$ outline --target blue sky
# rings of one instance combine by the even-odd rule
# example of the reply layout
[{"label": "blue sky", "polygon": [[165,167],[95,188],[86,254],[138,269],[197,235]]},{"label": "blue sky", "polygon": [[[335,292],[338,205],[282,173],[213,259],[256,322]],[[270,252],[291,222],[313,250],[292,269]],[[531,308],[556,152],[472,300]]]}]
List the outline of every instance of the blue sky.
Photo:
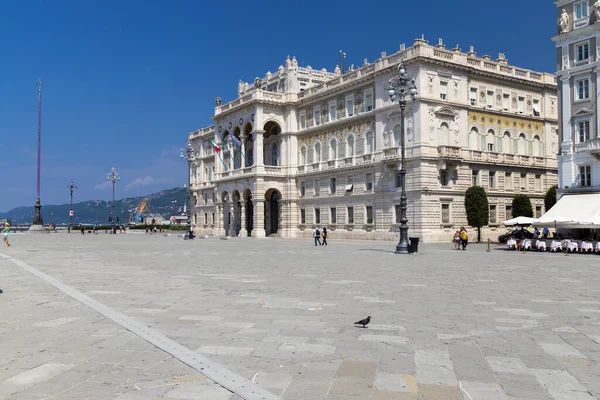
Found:
[{"label": "blue sky", "polygon": [[464,51],[472,44],[479,55],[505,53],[511,64],[547,72],[555,71],[555,48],[549,38],[556,32],[556,8],[552,1],[498,2],[432,0],[428,2],[388,1],[305,1],[297,2],[265,1],[242,1],[72,0],[5,2],[0,18],[1,53],[0,70],[0,212],[14,207],[34,204],[36,185],[37,95],[35,82],[39,76],[43,79],[42,204],[68,203],[67,185],[72,178],[79,188],[74,201],[112,198],[106,176],[112,166],[116,166],[122,178],[117,187],[117,198],[134,196],[182,185],[186,182],[186,164],[179,159],[179,151],[190,131],[209,125],[216,95],[228,101],[236,97],[238,78],[250,82],[283,64],[288,54],[296,56],[300,64],[332,70],[339,61],[339,49],[347,53],[347,65],[378,58],[382,51],[395,52],[401,43],[409,44],[422,34],[434,44],[440,36],[450,48],[458,42]]}]

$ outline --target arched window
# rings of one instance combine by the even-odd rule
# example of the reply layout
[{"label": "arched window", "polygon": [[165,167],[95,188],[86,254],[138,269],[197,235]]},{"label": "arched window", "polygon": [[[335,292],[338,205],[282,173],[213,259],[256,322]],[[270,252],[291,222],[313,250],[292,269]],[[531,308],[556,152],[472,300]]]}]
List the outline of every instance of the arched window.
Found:
[{"label": "arched window", "polygon": [[450,137],[449,128],[448,124],[445,122],[440,125],[439,134],[439,145],[444,146],[445,146],[449,145],[450,141]]},{"label": "arched window", "polygon": [[402,134],[400,125],[396,125],[395,127],[394,125],[394,139],[392,144],[391,142],[391,147],[400,147],[401,137]]},{"label": "arched window", "polygon": [[320,142],[317,142],[314,147],[314,162],[317,163],[321,162],[321,146]]},{"label": "arched window", "polygon": [[493,129],[489,129],[487,135],[487,148],[483,149],[484,150],[490,151],[492,152],[496,151],[495,147],[495,133]]},{"label": "arched window", "polygon": [[336,160],[338,157],[338,143],[336,139],[334,138],[335,139],[331,139],[329,147],[329,159],[332,160]]},{"label": "arched window", "polygon": [[250,148],[246,156],[248,161],[248,166],[252,166],[253,164],[253,148]]},{"label": "arched window", "polygon": [[526,138],[524,134],[523,133],[519,135],[517,148],[518,150],[518,154],[523,155],[525,155],[526,149]]},{"label": "arched window", "polygon": [[273,143],[272,145],[271,160],[271,165],[273,166],[277,166],[278,164],[278,148],[277,143]]},{"label": "arched window", "polygon": [[351,157],[355,155],[355,140],[353,135],[349,135],[347,139],[347,146],[346,157]]},{"label": "arched window", "polygon": [[540,155],[540,140],[539,136],[536,135],[533,140],[533,156],[539,157]]},{"label": "arched window", "polygon": [[511,151],[511,136],[509,132],[507,131],[505,132],[504,133],[502,139],[502,151],[505,153],[510,153]]},{"label": "arched window", "polygon": [[478,131],[476,127],[472,127],[470,132],[469,135],[469,149],[472,150],[477,150],[478,148],[478,135],[479,137]]},{"label": "arched window", "polygon": [[307,161],[307,151],[305,146],[303,146],[300,151],[300,164],[302,165],[306,165]]},{"label": "arched window", "polygon": [[374,136],[373,132],[368,131],[366,135],[366,153],[368,154],[373,153],[374,149]]},{"label": "arched window", "polygon": [[209,171],[208,167],[205,167],[205,174],[204,176],[205,180],[210,181]]}]

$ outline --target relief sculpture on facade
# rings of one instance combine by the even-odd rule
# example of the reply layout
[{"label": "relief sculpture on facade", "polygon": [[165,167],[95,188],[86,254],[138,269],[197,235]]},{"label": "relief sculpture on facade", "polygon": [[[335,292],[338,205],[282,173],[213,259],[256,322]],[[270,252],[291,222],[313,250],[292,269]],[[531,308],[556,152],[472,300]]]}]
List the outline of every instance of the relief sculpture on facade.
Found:
[{"label": "relief sculpture on facade", "polygon": [[430,136],[430,140],[433,141],[435,137],[435,132],[436,128],[435,123],[435,108],[430,106],[429,111],[429,126]]},{"label": "relief sculpture on facade", "polygon": [[383,133],[383,146],[387,148],[389,144],[389,134],[387,130],[386,129]]},{"label": "relief sculpture on facade", "polygon": [[459,125],[460,114],[458,113],[456,113],[452,127],[454,134],[455,137],[454,140],[455,143],[458,144],[460,143],[460,123]]},{"label": "relief sculpture on facade", "polygon": [[594,10],[595,14],[595,19],[596,17],[595,23],[596,23],[600,22],[600,0],[597,0],[593,5]]},{"label": "relief sculpture on facade", "polygon": [[413,141],[414,127],[414,118],[412,109],[408,108],[406,112],[407,130],[406,129],[407,135],[407,139],[408,143]]}]

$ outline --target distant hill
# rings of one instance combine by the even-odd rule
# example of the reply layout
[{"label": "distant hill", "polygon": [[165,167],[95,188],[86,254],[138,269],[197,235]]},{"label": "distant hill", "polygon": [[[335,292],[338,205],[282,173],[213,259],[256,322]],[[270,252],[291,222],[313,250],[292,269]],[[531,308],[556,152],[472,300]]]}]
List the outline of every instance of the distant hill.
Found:
[{"label": "distant hill", "polygon": [[[144,216],[150,213],[161,215],[164,220],[171,216],[180,214],[187,199],[187,192],[185,188],[175,188],[162,191],[145,196],[121,199],[115,201],[115,215],[119,217],[119,223],[126,224],[129,220],[130,215],[144,198],[149,198],[150,212],[144,212]],[[112,201],[92,200],[73,204],[74,215],[73,220],[74,224],[84,223],[88,224],[107,223],[108,219],[112,214]],[[63,205],[43,205],[42,212],[44,224],[54,223],[59,225],[69,223],[69,204]],[[0,220],[8,219],[15,225],[32,223],[35,208],[31,205],[27,207],[17,207],[5,213],[0,213]]]}]

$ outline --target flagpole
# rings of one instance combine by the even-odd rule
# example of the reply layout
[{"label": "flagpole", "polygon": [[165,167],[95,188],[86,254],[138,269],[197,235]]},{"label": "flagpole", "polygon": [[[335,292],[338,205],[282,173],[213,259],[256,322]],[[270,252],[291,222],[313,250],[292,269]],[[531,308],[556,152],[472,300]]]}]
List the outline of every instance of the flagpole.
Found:
[{"label": "flagpole", "polygon": [[213,146],[213,148],[221,161],[225,169],[225,171],[228,171],[228,169],[224,161],[220,155],[220,148],[211,140],[213,139],[209,139],[209,140]]},{"label": "flagpole", "polygon": [[[224,138],[223,138],[218,130],[216,130],[216,132],[228,153],[233,160],[233,157],[225,142]],[[235,159],[234,161],[234,169],[235,167]]]}]

